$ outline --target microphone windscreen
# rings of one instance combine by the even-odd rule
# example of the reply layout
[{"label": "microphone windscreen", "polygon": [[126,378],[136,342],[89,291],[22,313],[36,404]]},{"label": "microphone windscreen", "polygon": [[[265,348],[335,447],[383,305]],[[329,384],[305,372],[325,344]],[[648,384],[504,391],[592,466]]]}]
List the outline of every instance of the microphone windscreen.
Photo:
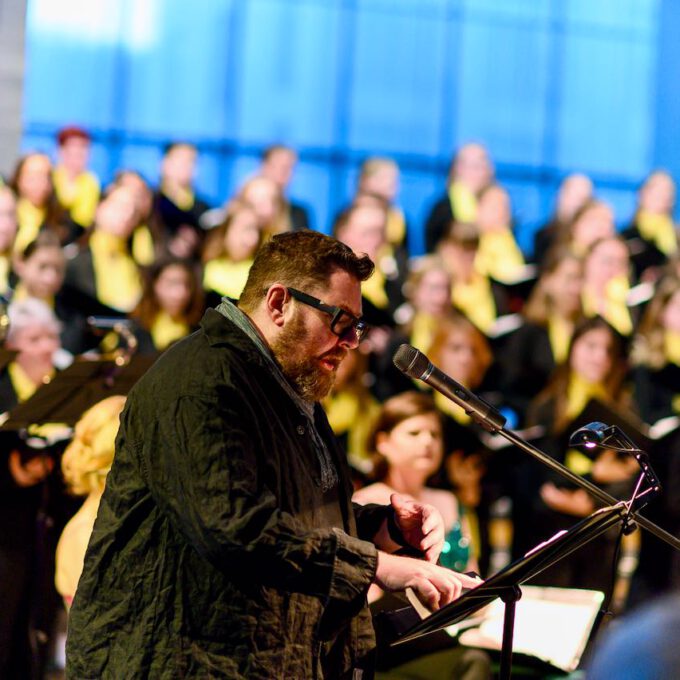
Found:
[{"label": "microphone windscreen", "polygon": [[426,356],[415,348],[407,344],[401,344],[393,356],[393,364],[403,373],[412,378],[418,379],[424,374],[428,367],[430,362]]}]

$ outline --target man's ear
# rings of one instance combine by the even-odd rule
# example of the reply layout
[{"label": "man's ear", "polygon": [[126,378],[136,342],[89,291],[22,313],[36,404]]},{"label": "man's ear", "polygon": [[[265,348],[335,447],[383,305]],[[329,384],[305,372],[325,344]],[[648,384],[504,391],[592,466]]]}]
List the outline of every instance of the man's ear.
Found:
[{"label": "man's ear", "polygon": [[286,314],[288,311],[292,300],[285,286],[281,284],[273,284],[269,289],[265,297],[266,309],[272,323],[279,327],[283,326]]}]

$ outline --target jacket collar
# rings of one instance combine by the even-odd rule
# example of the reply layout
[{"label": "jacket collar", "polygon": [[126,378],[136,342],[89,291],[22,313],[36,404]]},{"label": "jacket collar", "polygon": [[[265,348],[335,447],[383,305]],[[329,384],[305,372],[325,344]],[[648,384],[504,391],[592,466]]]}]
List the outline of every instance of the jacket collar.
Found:
[{"label": "jacket collar", "polygon": [[226,346],[246,355],[248,361],[255,361],[261,365],[266,366],[266,362],[260,351],[249,337],[233,323],[217,310],[210,308],[205,313],[200,322],[200,326],[206,337],[210,346]]}]

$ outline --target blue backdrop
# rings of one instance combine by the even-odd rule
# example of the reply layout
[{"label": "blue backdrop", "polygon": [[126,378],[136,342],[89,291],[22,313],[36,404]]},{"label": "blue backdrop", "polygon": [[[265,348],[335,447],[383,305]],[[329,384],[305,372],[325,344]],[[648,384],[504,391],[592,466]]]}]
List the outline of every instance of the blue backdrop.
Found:
[{"label": "blue backdrop", "polygon": [[656,165],[680,172],[680,143],[673,127],[680,113],[680,78],[673,76],[680,61],[680,3],[668,0],[317,0],[51,0],[29,0],[23,149],[53,150],[54,130],[69,122],[85,125],[95,136],[94,168],[106,182],[120,166],[137,168],[155,182],[162,146],[173,139],[192,140],[200,149],[199,189],[214,203],[222,203],[255,167],[264,146],[279,140],[297,147],[301,160],[290,194],[312,206],[318,229],[327,230],[331,217],[350,195],[359,161],[375,152],[396,158],[403,171],[401,201],[409,217],[417,252],[422,248],[421,224],[433,199],[441,193],[451,155],[460,144],[473,139],[487,144],[497,164],[499,180],[510,190],[522,245],[528,248],[534,228],[550,213],[556,185],[566,173],[579,170],[593,177],[599,195],[613,203],[620,223],[630,218],[637,184]]}]

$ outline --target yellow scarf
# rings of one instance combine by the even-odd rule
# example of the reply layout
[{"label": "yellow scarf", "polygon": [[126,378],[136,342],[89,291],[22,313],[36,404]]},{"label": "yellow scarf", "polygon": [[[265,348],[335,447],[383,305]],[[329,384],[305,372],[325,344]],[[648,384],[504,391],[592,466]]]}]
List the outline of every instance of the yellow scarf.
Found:
[{"label": "yellow scarf", "polygon": [[389,208],[387,215],[386,234],[387,242],[394,246],[399,246],[404,242],[406,234],[406,225],[403,211],[397,207],[393,206]]},{"label": "yellow scarf", "polygon": [[29,243],[35,240],[46,218],[46,213],[45,209],[34,206],[31,202],[24,198],[19,198],[17,202],[17,210],[18,230],[13,249],[15,253],[21,253]]},{"label": "yellow scarf", "polygon": [[633,325],[629,310],[626,304],[626,299],[629,289],[629,282],[625,276],[611,278],[606,287],[604,298],[599,300],[590,290],[584,288],[582,295],[583,310],[586,317],[601,316],[622,335],[627,336],[632,333]]},{"label": "yellow scarf", "polygon": [[475,273],[470,282],[460,283],[454,283],[452,291],[452,304],[457,308],[476,326],[484,333],[488,333],[496,319],[497,313],[490,283],[487,278]]},{"label": "yellow scarf", "polygon": [[[12,298],[13,301],[19,301],[24,300],[30,297],[29,293],[26,288],[25,284],[19,282],[15,288]],[[55,303],[54,296],[50,296],[50,297],[46,299],[42,299],[42,301],[53,309]]]},{"label": "yellow scarf", "polygon": [[337,435],[348,433],[347,449],[349,454],[363,458],[368,456],[367,441],[380,408],[377,402],[369,395],[363,395],[352,389],[347,389],[331,395],[323,400],[323,406],[333,431]]},{"label": "yellow scarf", "polygon": [[479,245],[475,261],[475,268],[480,273],[502,282],[511,282],[517,279],[525,265],[524,258],[510,229],[505,228],[495,231],[480,233]]},{"label": "yellow scarf", "polygon": [[655,214],[644,211],[640,211],[637,216],[636,222],[640,234],[644,240],[654,243],[657,249],[667,256],[674,254],[678,249],[678,238],[675,226],[671,217],[665,214]]},{"label": "yellow scarf", "polygon": [[476,220],[478,204],[477,198],[474,193],[466,186],[459,182],[453,182],[449,187],[448,194],[451,205],[454,221],[472,223]]},{"label": "yellow scarf", "polygon": [[411,331],[409,340],[412,346],[424,353],[428,353],[430,348],[439,324],[438,319],[422,312],[415,314],[411,326]]},{"label": "yellow scarf", "polygon": [[33,380],[29,377],[21,366],[14,361],[9,363],[7,368],[12,385],[15,392],[20,403],[27,401],[37,390],[40,385],[33,382]]},{"label": "yellow scarf", "polygon": [[136,263],[141,266],[150,266],[155,260],[155,255],[153,239],[149,228],[145,225],[140,225],[134,231],[132,237],[131,250],[132,256]]},{"label": "yellow scarf", "polygon": [[138,268],[128,251],[125,241],[113,235],[95,230],[91,235],[89,246],[91,250],[95,277],[96,296],[99,301],[119,311],[128,312],[132,311],[141,297],[142,289]]},{"label": "yellow scarf", "polygon": [[68,210],[72,219],[79,224],[86,227],[90,226],[94,221],[96,210],[99,202],[100,188],[99,182],[95,175],[89,172],[84,172],[80,174],[72,181],[64,169],[58,166],[53,172],[53,182],[58,201],[62,206]]},{"label": "yellow scarf", "polygon": [[379,309],[387,309],[389,304],[389,300],[384,288],[385,284],[385,276],[379,268],[376,268],[371,276],[368,280],[362,282],[361,287],[361,291],[363,296]]},{"label": "yellow scarf", "polygon": [[[11,362],[7,368],[11,382],[19,403],[23,403],[32,397],[41,385],[34,382],[17,362]],[[55,440],[64,439],[70,433],[70,428],[66,425],[62,423],[43,423],[41,424],[29,424],[27,430],[30,435],[35,436],[43,437],[48,440]],[[50,382],[56,372],[52,369],[44,378],[42,384],[46,384]]]},{"label": "yellow scarf", "polygon": [[180,187],[176,187],[171,190],[163,183],[161,187],[162,192],[178,207],[184,211],[188,211],[194,206],[195,200],[195,194],[190,188]]},{"label": "yellow scarf", "polygon": [[447,398],[439,392],[435,392],[434,397],[435,404],[440,411],[451,417],[460,424],[465,426],[471,423],[471,417],[459,406]]},{"label": "yellow scarf", "polygon": [[[680,366],[680,332],[666,330],[664,333],[664,349],[665,355],[669,362],[673,363]],[[680,385],[678,385],[678,389],[680,390]]]},{"label": "yellow scarf", "polygon": [[548,333],[553,356],[556,364],[560,364],[566,361],[573,328],[572,324],[561,317],[552,314],[548,319]]},{"label": "yellow scarf", "polygon": [[[590,399],[597,399],[605,401],[607,396],[603,385],[587,381],[581,376],[575,373],[571,377],[567,390],[567,404],[566,415],[569,420],[573,420],[582,413]],[[565,465],[575,473],[581,475],[587,474],[592,470],[593,461],[581,451],[574,449],[569,449],[566,454]]]},{"label": "yellow scarf", "polygon": [[189,334],[190,328],[186,322],[173,320],[171,316],[164,311],[160,311],[153,323],[151,329],[151,334],[155,348],[162,351],[174,342],[184,337]]},{"label": "yellow scarf", "polygon": [[239,298],[245,286],[251,266],[253,262],[251,258],[238,262],[233,262],[226,258],[219,258],[209,261],[205,266],[203,280],[203,286],[205,290],[211,290],[228,297],[235,299]]},{"label": "yellow scarf", "polygon": [[9,276],[11,265],[10,256],[7,254],[3,255],[0,255],[0,293],[4,293],[8,291],[9,287]]},{"label": "yellow scarf", "polygon": [[580,375],[573,373],[570,380],[567,390],[567,401],[566,416],[568,420],[572,420],[582,413],[588,402],[592,399],[607,400],[607,395],[604,386],[599,383],[593,383],[588,381]]}]

